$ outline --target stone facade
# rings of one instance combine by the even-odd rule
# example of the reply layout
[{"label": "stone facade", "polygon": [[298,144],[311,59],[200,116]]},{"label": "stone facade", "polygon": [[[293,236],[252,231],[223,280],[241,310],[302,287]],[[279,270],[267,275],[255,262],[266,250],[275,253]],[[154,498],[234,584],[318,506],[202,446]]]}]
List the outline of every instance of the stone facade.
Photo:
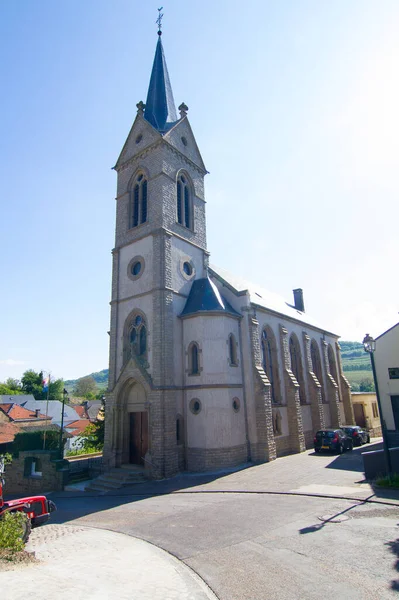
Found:
[{"label": "stone facade", "polygon": [[[38,451],[20,451],[18,457],[14,457],[11,463],[5,466],[5,492],[7,496],[11,494],[26,495],[38,495],[47,493],[51,491],[59,491],[63,489],[64,474],[63,471],[57,470],[60,461],[56,461],[53,453],[44,451],[36,450]],[[27,460],[34,459],[40,462],[40,469],[41,475],[33,474],[30,468],[28,475],[26,461]]]},{"label": "stone facade", "polygon": [[[155,115],[147,115],[145,105],[139,103],[137,116],[115,167],[118,176],[115,245],[113,253],[110,338],[109,389],[107,398],[104,461],[106,468],[138,461],[153,478],[170,477],[182,470],[199,471],[220,469],[248,462],[265,462],[290,452],[301,452],[312,444],[314,431],[324,426],[337,425],[351,417],[350,389],[342,374],[337,336],[311,323],[304,314],[302,290],[295,290],[302,303],[300,307],[293,306],[261,290],[255,291],[210,265],[206,241],[204,178],[206,171],[187,117],[187,109],[182,110],[180,118],[157,129]],[[160,101],[159,114],[166,108],[165,97],[172,101],[169,87]],[[320,357],[319,364],[312,365],[311,344]],[[167,67],[157,64],[158,71]]]}]

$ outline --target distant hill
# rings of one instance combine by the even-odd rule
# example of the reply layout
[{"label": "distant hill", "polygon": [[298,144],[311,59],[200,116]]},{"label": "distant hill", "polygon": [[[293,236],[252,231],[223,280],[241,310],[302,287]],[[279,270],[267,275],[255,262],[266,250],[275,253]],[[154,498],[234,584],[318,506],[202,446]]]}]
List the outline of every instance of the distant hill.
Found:
[{"label": "distant hill", "polygon": [[[102,389],[108,387],[108,376],[109,370],[107,369],[102,370],[102,371],[89,374],[95,380],[98,389]],[[68,380],[63,383],[68,392],[72,393],[78,379],[73,380]]]},{"label": "distant hill", "polygon": [[[370,358],[364,350],[363,344],[352,341],[340,341],[343,369],[346,377],[350,382],[353,391],[374,391],[374,386]],[[106,388],[108,384],[108,368],[104,370],[90,374],[96,382],[98,389]],[[77,379],[65,381],[65,388],[71,393],[76,385]],[[369,387],[372,389],[363,389]]]}]

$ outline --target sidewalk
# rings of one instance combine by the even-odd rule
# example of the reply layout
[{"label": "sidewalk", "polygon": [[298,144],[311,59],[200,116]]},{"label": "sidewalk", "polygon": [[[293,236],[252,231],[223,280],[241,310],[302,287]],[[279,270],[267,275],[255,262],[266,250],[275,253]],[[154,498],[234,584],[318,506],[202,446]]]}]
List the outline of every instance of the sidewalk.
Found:
[{"label": "sidewalk", "polygon": [[202,580],[188,567],[168,553],[146,542],[130,536],[105,530],[82,527],[50,524],[34,530],[26,547],[27,551],[34,552],[39,562],[31,565],[17,566],[11,570],[0,571],[0,587],[3,591],[3,597],[15,600],[49,600],[55,598],[59,600],[161,600],[218,600]]}]

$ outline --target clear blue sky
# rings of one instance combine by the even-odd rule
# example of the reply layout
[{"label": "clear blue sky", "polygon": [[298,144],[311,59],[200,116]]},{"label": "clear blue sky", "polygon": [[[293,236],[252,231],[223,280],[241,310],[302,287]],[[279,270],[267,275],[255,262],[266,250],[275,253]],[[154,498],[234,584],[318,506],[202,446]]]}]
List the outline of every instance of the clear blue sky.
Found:
[{"label": "clear blue sky", "polygon": [[[163,42],[176,103],[189,105],[189,117],[208,171],[206,183],[208,242],[212,262],[256,282],[292,301],[292,288],[303,287],[306,309],[320,324],[348,339],[361,340],[366,331],[376,336],[399,320],[398,234],[399,110],[399,3],[395,0],[287,0],[283,1],[164,0]],[[17,0],[0,5],[1,104],[0,145],[1,226],[0,379],[19,377],[26,368],[43,369],[58,377],[75,378],[107,367],[112,248],[114,240],[116,174],[112,169],[134,119],[138,100],[145,100],[157,38],[155,21],[159,4],[134,0]]]}]

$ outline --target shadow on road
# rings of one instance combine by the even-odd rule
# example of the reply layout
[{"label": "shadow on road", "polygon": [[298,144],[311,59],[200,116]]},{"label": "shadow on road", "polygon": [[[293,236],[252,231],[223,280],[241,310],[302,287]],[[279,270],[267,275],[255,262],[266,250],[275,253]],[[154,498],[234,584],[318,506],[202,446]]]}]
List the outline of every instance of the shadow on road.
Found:
[{"label": "shadow on road", "polygon": [[[187,474],[179,475],[173,478],[159,481],[147,481],[143,483],[134,484],[114,491],[99,495],[93,492],[58,492],[51,494],[51,499],[57,504],[57,511],[52,514],[51,522],[60,524],[95,513],[153,497],[165,495],[203,485],[230,474],[232,470],[210,474]],[[245,470],[255,465],[250,464],[240,470]]]},{"label": "shadow on road", "polygon": [[362,502],[358,502],[341,511],[330,516],[324,520],[319,524],[318,524],[300,529],[299,532],[301,534],[313,533],[321,530],[328,524],[340,522],[340,517],[344,515],[351,510],[358,507],[363,505],[374,496],[372,495]]},{"label": "shadow on road", "polygon": [[[396,541],[387,542],[386,544],[389,548],[393,555],[397,557],[397,559],[395,562],[394,567],[398,572],[399,570],[399,539],[394,540]],[[391,589],[397,592],[399,592],[399,579],[396,579],[391,581]]]}]

